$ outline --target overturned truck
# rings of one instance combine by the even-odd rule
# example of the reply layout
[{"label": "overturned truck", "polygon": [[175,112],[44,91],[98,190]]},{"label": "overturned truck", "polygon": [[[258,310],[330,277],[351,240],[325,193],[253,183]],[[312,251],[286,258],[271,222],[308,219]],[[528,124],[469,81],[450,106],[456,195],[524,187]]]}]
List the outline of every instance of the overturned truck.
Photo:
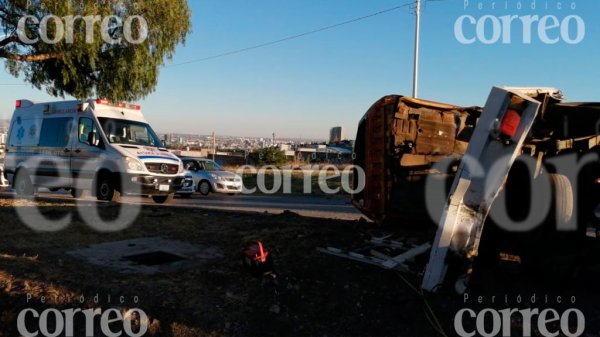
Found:
[{"label": "overturned truck", "polygon": [[[364,189],[353,195],[353,204],[366,215],[381,225],[406,226],[436,233],[427,251],[417,246],[418,252],[408,252],[395,258],[393,265],[403,265],[406,259],[427,252],[431,252],[423,277],[422,289],[433,292],[444,286],[452,286],[459,292],[464,292],[476,265],[491,266],[502,256],[512,256],[525,266],[537,271],[550,263],[556,269],[557,259],[563,259],[565,268],[574,268],[588,228],[598,226],[598,208],[600,201],[600,167],[598,157],[600,150],[600,103],[564,103],[562,93],[554,88],[504,88],[494,87],[484,107],[462,107],[395,95],[383,97],[370,108],[360,122],[355,145],[355,165],[363,169],[366,176]],[[562,269],[561,276],[570,271]]]}]

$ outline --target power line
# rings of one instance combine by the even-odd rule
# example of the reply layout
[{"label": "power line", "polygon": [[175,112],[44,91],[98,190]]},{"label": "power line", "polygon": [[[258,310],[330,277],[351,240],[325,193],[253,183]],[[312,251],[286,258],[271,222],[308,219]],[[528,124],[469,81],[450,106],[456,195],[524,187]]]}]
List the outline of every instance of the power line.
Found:
[{"label": "power line", "polygon": [[172,67],[201,62],[214,59],[232,55],[241,53],[252,50],[269,46],[296,39],[321,32],[367,19],[413,5],[414,1],[383,10],[363,16],[320,28],[276,40],[259,44],[252,46],[218,54],[206,57],[183,62],[169,65],[166,67]]}]

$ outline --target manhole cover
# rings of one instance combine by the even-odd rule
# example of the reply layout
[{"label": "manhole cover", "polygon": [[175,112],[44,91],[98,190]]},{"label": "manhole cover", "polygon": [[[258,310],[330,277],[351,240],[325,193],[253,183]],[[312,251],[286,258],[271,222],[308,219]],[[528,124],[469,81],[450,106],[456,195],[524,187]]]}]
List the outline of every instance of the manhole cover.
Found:
[{"label": "manhole cover", "polygon": [[182,270],[199,267],[210,261],[224,257],[223,253],[218,247],[196,244],[158,237],[151,237],[147,238],[137,238],[120,241],[106,242],[78,248],[67,252],[71,256],[84,260],[94,265],[115,269],[122,273],[135,273],[148,274],[176,272]]},{"label": "manhole cover", "polygon": [[154,251],[156,252],[151,252],[133,255],[123,257],[124,260],[128,260],[140,265],[152,266],[168,264],[179,261],[185,260],[185,258],[177,255],[161,251]]}]

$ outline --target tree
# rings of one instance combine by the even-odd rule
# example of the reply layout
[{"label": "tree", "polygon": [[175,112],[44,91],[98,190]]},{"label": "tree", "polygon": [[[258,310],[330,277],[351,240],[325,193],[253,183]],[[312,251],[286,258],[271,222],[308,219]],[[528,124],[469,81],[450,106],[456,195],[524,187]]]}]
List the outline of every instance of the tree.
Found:
[{"label": "tree", "polygon": [[0,57],[6,60],[5,65],[8,72],[16,77],[22,77],[38,89],[45,88],[50,95],[62,97],[68,94],[80,99],[92,97],[104,97],[117,101],[134,101],[146,96],[155,90],[160,68],[166,60],[171,59],[178,44],[183,43],[191,28],[191,13],[186,0],[0,0]]},{"label": "tree", "polygon": [[260,166],[267,165],[281,165],[287,163],[287,158],[285,152],[273,147],[269,148],[263,148],[251,154],[251,158],[256,164]]}]

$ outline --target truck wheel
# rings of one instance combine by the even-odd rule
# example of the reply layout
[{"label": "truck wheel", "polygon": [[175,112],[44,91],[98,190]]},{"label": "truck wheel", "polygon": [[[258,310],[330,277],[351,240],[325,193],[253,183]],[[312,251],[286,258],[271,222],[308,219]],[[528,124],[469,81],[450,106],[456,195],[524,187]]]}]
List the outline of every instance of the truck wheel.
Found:
[{"label": "truck wheel", "polygon": [[97,199],[103,201],[117,202],[120,201],[121,194],[116,188],[115,184],[113,180],[107,177],[104,177],[99,180],[96,191]]},{"label": "truck wheel", "polygon": [[211,191],[211,187],[208,181],[204,180],[199,183],[198,190],[200,193],[201,194],[205,196],[208,195]]},{"label": "truck wheel", "polygon": [[[475,280],[471,285],[483,289],[494,283],[502,284],[508,282],[512,282],[511,272],[517,271],[523,279],[542,280],[548,285],[553,286],[567,285],[579,269],[582,259],[581,254],[584,246],[585,233],[575,232],[561,232],[557,230],[557,225],[571,223],[574,209],[574,202],[572,185],[566,176],[557,174],[547,174],[543,179],[548,179],[551,187],[551,207],[547,216],[542,224],[530,231],[521,233],[511,232],[501,228],[489,218],[484,228],[479,249],[479,254],[474,264]],[[507,199],[512,201],[509,207],[515,208],[518,214],[530,212],[529,207],[523,207],[524,202],[520,199],[535,197],[536,193],[536,183],[534,182],[530,193],[526,193],[519,189],[521,180],[508,180],[507,185],[512,184],[512,190],[504,190]],[[521,262],[516,264],[506,260],[501,262],[500,253],[505,253],[519,257]]]},{"label": "truck wheel", "polygon": [[30,177],[26,170],[22,169],[17,172],[17,173],[14,179],[14,183],[13,184],[15,191],[18,196],[32,196],[34,193],[34,188],[31,181]]},{"label": "truck wheel", "polygon": [[158,204],[162,204],[167,203],[167,204],[172,202],[174,198],[175,193],[171,193],[167,195],[164,195],[152,196],[153,201]]},{"label": "truck wheel", "polygon": [[553,205],[552,210],[556,211],[550,215],[552,216],[556,215],[556,223],[569,223],[572,217],[574,208],[574,199],[572,186],[569,180],[566,176],[558,174],[548,174],[553,193]]},{"label": "truck wheel", "polygon": [[552,205],[546,221],[538,228],[521,236],[517,240],[522,261],[522,268],[531,279],[542,280],[551,287],[564,287],[569,285],[581,270],[585,249],[585,232],[578,229],[574,231],[561,231],[560,227],[571,223],[574,210],[574,195],[571,183],[566,176],[558,174],[547,174],[551,186],[552,196]]}]

